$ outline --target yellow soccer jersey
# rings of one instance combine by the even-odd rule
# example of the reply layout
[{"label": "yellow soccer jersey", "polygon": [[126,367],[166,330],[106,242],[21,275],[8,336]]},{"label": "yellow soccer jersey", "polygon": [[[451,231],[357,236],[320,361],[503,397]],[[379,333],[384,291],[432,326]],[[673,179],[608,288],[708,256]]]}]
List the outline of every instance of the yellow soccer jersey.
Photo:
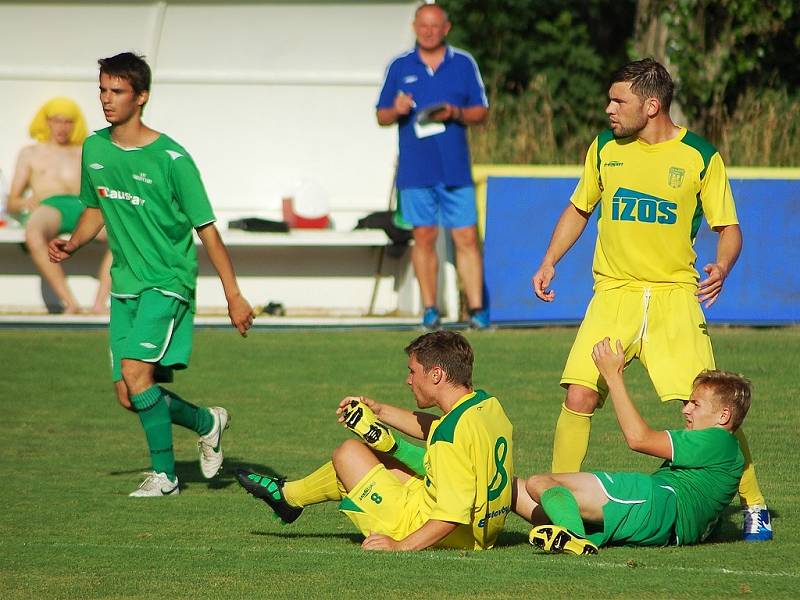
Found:
[{"label": "yellow soccer jersey", "polygon": [[513,467],[512,452],[512,426],[498,400],[482,390],[477,390],[460,399],[450,411],[432,425],[428,438],[428,446],[425,458],[424,498],[420,512],[427,518],[459,523],[458,528],[437,545],[448,547],[486,549],[493,546],[511,508]]},{"label": "yellow soccer jersey", "polygon": [[583,174],[571,198],[573,205],[586,212],[592,212],[599,202],[598,233],[593,263],[596,290],[608,289],[629,283],[660,284],[678,283],[694,287],[698,281],[693,244],[704,215],[710,227],[738,224],[734,202],[724,164],[717,150],[702,137],[681,128],[679,136],[666,142],[651,145],[633,137],[618,139],[608,130],[600,134],[589,148]]}]

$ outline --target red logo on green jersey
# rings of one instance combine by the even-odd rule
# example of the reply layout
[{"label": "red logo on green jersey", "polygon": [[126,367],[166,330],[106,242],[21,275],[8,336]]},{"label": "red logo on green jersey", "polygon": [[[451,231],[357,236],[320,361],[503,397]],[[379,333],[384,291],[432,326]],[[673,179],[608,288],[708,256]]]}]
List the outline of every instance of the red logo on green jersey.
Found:
[{"label": "red logo on green jersey", "polygon": [[139,196],[125,191],[111,189],[104,186],[97,186],[97,194],[102,198],[106,198],[114,200],[124,200],[135,206],[139,206],[144,204],[146,200]]}]

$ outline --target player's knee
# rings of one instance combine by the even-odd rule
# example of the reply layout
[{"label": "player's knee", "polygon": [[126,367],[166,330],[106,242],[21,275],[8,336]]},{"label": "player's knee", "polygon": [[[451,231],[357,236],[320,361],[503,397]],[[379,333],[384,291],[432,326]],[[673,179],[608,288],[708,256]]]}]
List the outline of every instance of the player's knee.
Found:
[{"label": "player's knee", "polygon": [[550,487],[551,479],[545,475],[533,475],[526,480],[525,487],[532,499],[538,503],[541,501],[541,496],[544,491]]},{"label": "player's knee", "polygon": [[477,227],[465,227],[451,230],[453,241],[458,250],[477,250],[478,246],[478,242]]},{"label": "player's knee", "polygon": [[573,411],[585,414],[590,414],[594,412],[599,403],[599,394],[595,390],[579,385],[571,384],[568,388],[565,404],[568,409]]},{"label": "player's knee", "polygon": [[149,373],[148,365],[144,364],[139,361],[123,359],[121,362],[121,373],[125,384],[128,390],[132,389],[137,390],[146,385],[147,374]]},{"label": "player's knee", "polygon": [[424,248],[433,248],[436,242],[438,233],[438,227],[415,227],[413,231],[413,235],[415,246],[420,246]]},{"label": "player's knee", "polygon": [[348,439],[338,446],[332,453],[332,461],[335,469],[338,470],[338,468],[350,461],[355,453],[360,451],[363,447],[362,443],[353,439]]},{"label": "player's knee", "polygon": [[135,412],[130,400],[128,392],[127,387],[124,382],[120,381],[115,383],[115,389],[117,400],[121,407],[127,410]]},{"label": "player's knee", "polygon": [[37,228],[29,227],[25,231],[25,238],[26,244],[29,249],[39,249],[47,246],[48,242],[44,233],[44,232]]}]

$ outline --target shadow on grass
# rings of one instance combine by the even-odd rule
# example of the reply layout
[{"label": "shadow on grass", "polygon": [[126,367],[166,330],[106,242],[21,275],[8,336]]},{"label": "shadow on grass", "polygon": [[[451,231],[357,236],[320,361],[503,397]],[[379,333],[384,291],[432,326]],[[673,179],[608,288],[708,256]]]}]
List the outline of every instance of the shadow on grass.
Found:
[{"label": "shadow on grass", "polygon": [[364,538],[363,536],[357,533],[303,533],[281,532],[272,532],[268,531],[252,530],[249,534],[257,536],[280,538],[288,540],[311,539],[336,539],[349,540],[351,543],[360,545]]},{"label": "shadow on grass", "polygon": [[[741,509],[737,506],[732,505],[727,507],[721,516],[717,525],[709,537],[707,541],[714,543],[722,543],[742,541],[743,529],[743,517]],[[780,518],[778,512],[770,508],[770,521]]]},{"label": "shadow on grass", "polygon": [[[236,469],[250,469],[261,474],[273,476],[281,475],[269,466],[255,462],[247,461],[237,457],[226,457],[222,471],[212,479],[206,479],[201,472],[198,461],[176,461],[175,465],[176,473],[182,490],[189,484],[204,484],[210,489],[225,489],[236,483],[235,475]],[[134,469],[110,471],[109,475],[114,476],[146,472],[149,469],[140,467]]]},{"label": "shadow on grass", "polygon": [[516,532],[503,531],[500,534],[495,544],[494,548],[522,545],[529,545],[528,535],[520,532]]}]

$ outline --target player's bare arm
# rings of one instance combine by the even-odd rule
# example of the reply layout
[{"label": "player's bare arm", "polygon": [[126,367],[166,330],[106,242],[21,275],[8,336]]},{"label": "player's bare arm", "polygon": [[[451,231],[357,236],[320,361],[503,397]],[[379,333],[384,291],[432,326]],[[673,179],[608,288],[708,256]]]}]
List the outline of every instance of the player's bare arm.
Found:
[{"label": "player's bare arm", "polygon": [[54,263],[59,263],[70,258],[75,252],[95,238],[104,227],[104,220],[100,208],[87,207],[82,213],[75,230],[68,241],[58,238],[52,239],[48,246],[48,256],[50,261]]},{"label": "player's bare arm", "polygon": [[388,536],[371,533],[362,543],[362,549],[376,551],[413,551],[422,550],[431,546],[442,540],[456,529],[457,523],[432,519],[426,522],[417,530],[402,540],[395,540]]},{"label": "player's bare arm", "polygon": [[653,456],[672,460],[672,446],[667,431],[658,431],[651,428],[642,417],[631,400],[624,382],[623,371],[625,363],[624,349],[620,340],[616,341],[616,351],[612,347],[610,338],[606,337],[595,345],[592,352],[592,357],[600,373],[606,381],[619,424],[628,445],[632,450]]},{"label": "player's bare arm", "polygon": [[555,277],[555,266],[580,237],[586,227],[591,213],[580,210],[570,202],[561,215],[555,227],[547,250],[539,268],[532,278],[533,289],[537,297],[546,302],[552,302],[555,298],[555,291],[549,288],[550,284]]},{"label": "player's bare arm", "polygon": [[29,146],[22,149],[19,154],[7,200],[7,210],[11,213],[18,213],[34,208],[30,199],[24,197],[25,190],[29,188],[32,172],[32,157],[33,147]]},{"label": "player's bare arm", "polygon": [[253,326],[253,320],[256,316],[250,304],[239,289],[230,255],[222,240],[216,227],[212,222],[197,229],[197,233],[220,280],[228,305],[228,315],[231,319],[231,323],[243,337],[247,337],[247,330]]},{"label": "player's bare arm", "polygon": [[367,405],[381,422],[415,439],[425,440],[432,424],[437,418],[434,414],[418,411],[414,412],[406,409],[387,404],[380,403],[370,398],[363,396],[348,396],[342,399],[337,409],[337,413],[339,422],[344,422],[343,409],[353,401],[360,401]]},{"label": "player's bare arm", "polygon": [[696,293],[699,302],[707,308],[713,305],[721,293],[725,280],[731,271],[741,252],[743,240],[740,226],[735,224],[719,227],[715,227],[714,231],[718,233],[719,237],[718,241],[716,262],[705,265],[702,269],[708,276],[698,284],[698,289]]}]

